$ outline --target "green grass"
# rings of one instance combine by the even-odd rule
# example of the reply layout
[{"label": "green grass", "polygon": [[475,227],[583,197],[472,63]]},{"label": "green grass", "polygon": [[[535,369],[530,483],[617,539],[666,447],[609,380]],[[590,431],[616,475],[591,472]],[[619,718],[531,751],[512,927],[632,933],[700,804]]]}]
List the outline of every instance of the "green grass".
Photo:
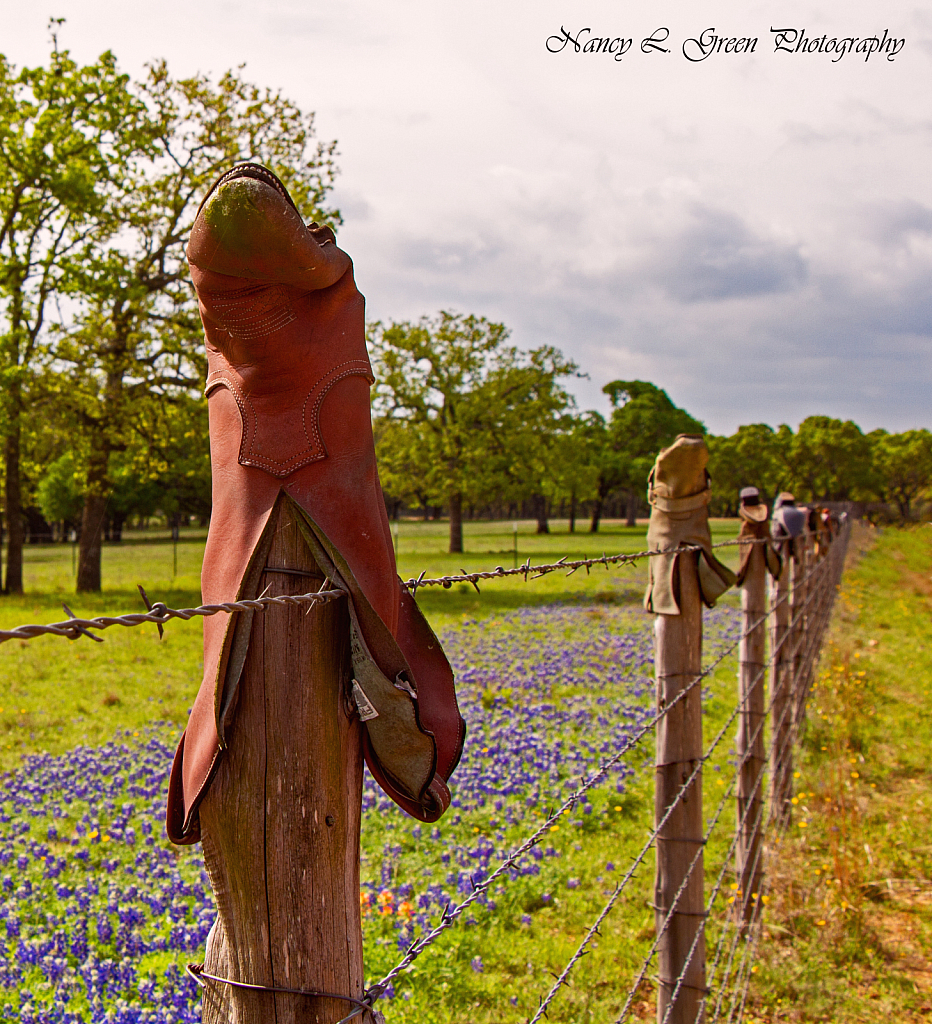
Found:
[{"label": "green grass", "polygon": [[[932,529],[856,536],[859,558],[848,567],[797,758],[798,788],[795,823],[770,856],[770,898],[747,1020],[861,1022],[920,1021],[932,1015],[929,962],[932,951],[932,848],[929,838],[932,775],[927,754],[932,742]],[[652,816],[651,771],[641,771],[620,801],[605,792],[592,798],[595,811],[580,834],[567,829],[555,833],[560,878],[579,877],[580,887],[541,907],[537,884],[518,883],[501,901],[501,912],[441,943],[398,989],[413,994],[386,1007],[394,1021],[493,1022],[522,1019],[567,960],[605,899],[604,861],[623,867],[645,835]],[[156,720],[182,725],[200,679],[200,624],[171,622],[161,643],[153,626],[107,630],[104,644],[48,637],[0,645],[0,763],[9,768],[31,751],[63,752],[79,743],[96,743]],[[63,599],[79,614],[139,610],[136,582],[143,582],[152,597],[174,605],[196,604],[203,534],[192,530],[178,546],[178,575],[173,575],[173,547],[165,535],[135,534],[105,550],[103,595],[73,595],[70,547],[27,548],[27,596],[0,598],[0,624],[57,620]],[[492,581],[477,594],[467,585],[421,591],[419,599],[438,630],[485,618],[496,631],[502,615],[527,604],[567,600],[587,604],[597,629],[638,628],[644,564],[565,577],[561,572],[532,582]],[[652,936],[653,916],[648,906],[651,858],[636,885],[607,922],[597,948],[577,969],[573,986],[559,994],[550,1021],[610,1020]],[[511,523],[466,523],[466,555],[445,554],[446,524],[404,522],[399,535],[399,570],[405,578],[426,569],[429,575],[513,564]],[[539,538],[522,522],[518,556],[535,562],[643,549],[645,528],[608,523],[598,536],[560,530]],[[364,840],[364,877],[378,871],[382,841],[402,846],[398,869],[418,873],[433,855],[427,842],[421,855],[405,829],[396,825]],[[721,726],[734,702],[734,662],[725,662],[708,684],[704,723],[707,740]],[[370,920],[366,939],[369,977],[394,962],[397,950]],[[727,742],[705,777],[706,814],[716,806],[727,770]],[[708,876],[721,862],[731,832],[730,809],[706,851]],[[653,987],[647,983],[636,1005],[636,1019],[652,1017]],[[481,811],[456,828],[479,834],[492,828]],[[516,839],[539,821],[539,808],[513,828]],[[713,523],[715,540],[734,535],[734,522]],[[534,925],[516,928],[514,916],[531,910]],[[485,972],[468,969],[475,955],[485,958]]]},{"label": "green grass", "polygon": [[[560,827],[549,839],[560,855],[546,862],[541,877],[519,880],[496,897],[498,913],[479,913],[480,928],[459,927],[398,988],[413,998],[395,1000],[388,1009],[393,1020],[498,1022],[507,1003],[511,1020],[528,1011],[566,962],[604,902],[613,878],[605,873],[606,861],[615,861],[617,877],[644,840],[652,815],[652,771],[643,767],[653,751],[650,737],[632,760],[642,768],[621,797],[606,786],[593,794],[594,813],[578,828]],[[153,626],[106,630],[103,644],[50,637],[0,644],[0,763],[10,767],[32,751],[63,752],[80,743],[98,744],[124,728],[136,733],[155,720],[182,725],[201,676],[200,624],[171,622],[161,643]],[[0,600],[1,625],[58,620],[63,599],[81,615],[141,609],[135,584],[142,581],[151,597],[176,606],[198,603],[197,578],[204,536],[191,531],[178,546],[178,575],[173,578],[173,547],[165,535],[128,534],[122,545],[109,545],[104,552],[104,593],[92,597],[72,594],[71,549],[66,546],[28,548],[26,570],[27,596]],[[474,620],[489,620],[489,628],[506,641],[514,622],[503,617],[522,606],[560,601],[586,604],[588,628],[622,632],[645,628],[647,620],[639,608],[647,570],[643,564],[554,574],[526,583],[517,578],[486,583],[478,594],[467,584],[422,590],[417,597],[437,630],[446,630]],[[649,905],[651,858],[606,925],[597,953],[581,962],[573,989],[562,992],[550,1016],[553,1021],[600,1020],[613,1011],[652,939],[653,915]],[[425,569],[430,575],[514,565],[512,523],[466,523],[465,555],[446,554],[446,523],[403,522],[399,531],[399,571],[405,579]],[[539,562],[644,550],[646,523],[632,529],[610,521],[599,534],[567,533],[564,524],[555,524],[551,535],[536,536],[533,523],[520,523],[518,559]],[[363,878],[378,878],[385,842],[402,847],[395,867],[417,883],[428,868],[444,876],[432,843],[411,838],[411,823],[396,813],[369,819],[363,842]],[[367,974],[376,978],[398,958],[390,921],[369,917],[366,930]],[[715,731],[734,701],[734,666],[726,663],[715,675],[706,705],[708,734]],[[492,832],[491,812],[483,811],[440,823],[463,841]],[[523,809],[507,832],[507,847],[521,841],[540,821],[544,808]],[[637,1003],[638,1018],[651,1015],[652,986],[648,981]],[[735,522],[715,522],[714,540],[735,536]],[[727,831],[708,848],[710,864],[722,858]],[[706,782],[710,806],[722,793],[711,771]],[[583,690],[551,694],[557,703],[584,697]],[[487,968],[481,973],[470,969],[472,957],[482,954]],[[540,903],[543,888],[555,892],[550,906]],[[516,924],[525,911],[533,915],[531,927]],[[569,876],[579,879],[578,889],[565,891]],[[560,640],[543,630],[541,644]],[[725,769],[726,743],[720,752],[719,767]],[[729,550],[725,557],[734,564],[736,552]]]},{"label": "green grass", "polygon": [[[160,642],[155,626],[109,628],[101,645],[84,638],[73,642],[49,636],[0,644],[0,770],[16,765],[24,754],[37,751],[62,752],[78,744],[105,742],[121,727],[135,731],[158,719],[183,725],[202,676],[201,624],[198,620],[170,622]],[[200,604],[199,576],[206,530],[184,530],[177,546],[177,576],[174,572],[174,547],[166,531],[127,531],[121,544],[105,544],[103,555],[103,593],[75,595],[71,544],[29,545],[25,551],[25,596],[0,596],[0,628],[64,620],[63,601],[79,616],[136,612],[145,610],[135,585],[141,582],[150,597],[176,608]],[[641,599],[646,571],[643,564],[578,572],[568,578],[562,571],[525,583],[519,579],[491,581],[478,594],[467,584],[422,589],[417,599],[437,631],[464,620],[506,612],[528,604],[596,600],[635,603]],[[463,556],[447,554],[448,525],[443,522],[402,521],[399,528],[398,571],[406,580],[426,569],[428,576],[514,565],[512,523],[466,522]],[[603,523],[600,533],[567,533],[566,522],[554,522],[548,535],[536,536],[533,522],[519,522],[519,560],[538,562],[644,550],[646,523],[631,529],[611,520]],[[726,539],[736,533],[733,521],[713,521],[713,540]],[[734,552],[726,549],[725,561],[735,562]]]},{"label": "green grass", "polygon": [[909,530],[863,531],[856,541],[857,555],[845,576],[820,674],[810,699],[808,722],[798,760],[799,774],[795,822],[770,861],[773,888],[759,966],[752,985],[749,1021],[907,1022],[932,1019],[932,772],[929,759],[932,738],[932,530],[927,526]]}]

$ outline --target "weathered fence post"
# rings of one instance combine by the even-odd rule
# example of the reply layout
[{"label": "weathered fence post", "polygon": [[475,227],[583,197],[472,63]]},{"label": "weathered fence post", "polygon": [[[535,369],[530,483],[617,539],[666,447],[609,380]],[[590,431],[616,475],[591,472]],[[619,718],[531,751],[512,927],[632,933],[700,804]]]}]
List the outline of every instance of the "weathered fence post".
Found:
[{"label": "weathered fence post", "polygon": [[[766,760],[763,724],[765,715],[766,582],[769,554],[772,572],[779,574],[779,569],[773,562],[776,554],[762,543],[750,543],[742,550],[738,581],[741,587],[742,637],[739,647],[739,712],[736,748],[739,764],[736,805],[738,838],[736,850],[736,873],[742,922],[748,923],[755,917],[757,900],[761,890],[762,865],[761,848],[763,774]],[[741,492],[742,538],[749,540],[768,540],[768,510],[760,502],[757,488],[746,488]]]},{"label": "weathered fence post", "polygon": [[771,814],[779,830],[785,827],[791,818],[795,692],[793,684],[796,635],[793,630],[791,612],[793,571],[789,563],[792,559],[796,539],[801,535],[805,527],[806,513],[796,507],[793,495],[783,492],[775,501],[772,532],[783,560],[783,571],[771,586],[771,661],[770,684],[772,715],[771,742]]},{"label": "weathered fence post", "polygon": [[778,826],[788,822],[790,815],[790,796],[792,772],[790,676],[792,657],[789,647],[789,570],[787,557],[791,542],[781,545],[785,568],[780,577],[771,581],[771,651],[770,688],[772,713],[771,738],[771,813]]},{"label": "weathered fence post", "polygon": [[[673,915],[658,949],[659,986],[658,995],[658,1020],[676,1024],[695,1021],[705,989],[705,957],[704,938],[700,938],[672,1011],[666,1018],[669,1002],[698,931],[704,930],[704,871],[702,851],[702,774],[700,770],[657,835],[657,862],[654,903],[658,931],[672,909]],[[680,615],[658,615],[655,622],[655,665],[658,711],[671,703],[701,673],[702,619],[696,555],[688,554],[679,557]],[[701,685],[696,685],[657,726],[655,818],[659,823],[702,758]],[[699,861],[693,866],[684,891],[673,905],[696,855]]]},{"label": "weathered fence post", "polygon": [[810,584],[808,577],[811,548],[811,535],[807,529],[793,541],[791,549],[791,593],[790,597],[792,669],[791,695],[792,705],[792,725],[794,742],[801,728],[805,704],[805,688],[808,683],[806,660],[807,646],[807,622],[812,616],[807,600]]},{"label": "weathered fence post", "polygon": [[[200,810],[205,860],[217,901],[218,918],[208,941],[204,973],[260,986],[332,993],[360,999],[364,988],[359,897],[359,837],[362,777],[361,725],[357,716],[349,713],[344,695],[346,674],[350,672],[348,611],[345,600],[312,607],[272,607],[254,618],[241,684],[240,704],[230,732],[228,750]],[[355,1007],[344,1000],[257,991],[206,981],[203,991],[204,1024],[252,1024],[312,1022],[331,1024],[349,1014]],[[324,578],[299,531],[292,505],[283,502],[267,564],[260,586],[273,596],[318,590]]]},{"label": "weathered fence post", "polygon": [[706,513],[710,494],[706,465],[709,457],[702,438],[682,434],[671,447],[661,451],[649,479],[649,499],[652,511],[647,543],[652,551],[665,552],[649,559],[649,583],[644,606],[655,615],[655,670],[657,710],[669,709],[657,723],[655,821],[658,825],[654,903],[658,943],[658,1021],[670,1024],[691,1024],[704,1020],[703,1001],[706,993],[702,786],[701,656],[702,646],[702,601],[710,604],[735,581],[734,575],[713,557]]},{"label": "weathered fence post", "polygon": [[204,621],[204,675],[171,769],[166,824],[169,838],[182,845],[202,840],[219,912],[207,944],[206,968],[188,968],[204,985],[203,1020],[223,1024],[341,1020],[351,1014],[361,1024],[372,1024],[381,1015],[363,1000],[358,861],[363,757],[380,787],[417,821],[435,822],[451,802],[447,782],[461,754],[465,727],[456,704],[452,670],[420,610],[398,579],[384,497],[379,485],[371,423],[370,388],[373,378],[365,341],[364,299],[355,286],[350,257],[337,246],[331,228],[305,222],[283,183],[262,165],[241,162],[222,174],[207,193],[193,225],[187,255],[206,337],[213,511],[201,575],[205,604],[248,603],[263,592],[311,598],[329,578],[333,604],[276,605],[257,616],[251,606]]}]

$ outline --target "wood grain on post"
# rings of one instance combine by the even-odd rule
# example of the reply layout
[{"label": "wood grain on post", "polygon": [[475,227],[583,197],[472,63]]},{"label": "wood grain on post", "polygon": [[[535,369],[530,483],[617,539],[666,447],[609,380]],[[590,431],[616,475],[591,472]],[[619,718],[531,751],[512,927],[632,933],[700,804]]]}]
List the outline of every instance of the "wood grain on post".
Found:
[{"label": "wood grain on post", "polygon": [[736,747],[739,763],[737,790],[737,825],[736,872],[742,921],[748,924],[756,915],[755,905],[761,891],[762,863],[761,839],[762,819],[762,787],[765,758],[763,722],[765,715],[766,580],[767,572],[764,549],[759,544],[752,547],[742,589],[742,638],[739,648],[739,699],[741,710],[739,715]]},{"label": "wood grain on post", "polygon": [[[254,617],[235,719],[229,732],[229,747],[200,810],[205,860],[218,905],[218,918],[208,939],[204,972],[240,982],[361,998],[364,984],[359,896],[359,839],[362,781],[361,726],[346,710],[344,686],[349,671],[348,611],[344,600],[310,608],[273,606]],[[338,999],[245,990],[207,980],[202,994],[204,1024],[332,1024],[351,1013],[354,1004]],[[274,595],[306,593],[320,587],[324,578],[299,532],[288,503],[283,503],[267,565],[259,589]],[[357,1019],[363,1024],[372,1020],[368,1013]]]},{"label": "wood grain on post", "polygon": [[821,651],[822,641],[827,628],[832,606],[832,590],[834,583],[832,570],[831,551],[827,547],[824,533],[819,536],[819,546],[817,555],[813,544],[810,548],[810,565],[814,568],[813,585],[817,591],[813,606],[813,615],[816,635],[810,655],[805,693],[808,695],[814,684],[814,675],[815,665]]},{"label": "wood grain on post", "polygon": [[808,696],[814,684],[814,673],[816,664],[820,655],[823,636],[828,623],[828,616],[830,611],[829,594],[830,581],[829,564],[826,559],[824,549],[817,554],[815,548],[814,539],[811,535],[808,539],[807,564],[807,597],[805,654],[803,668],[803,681],[800,691],[800,711],[797,719],[804,723]]},{"label": "wood grain on post", "polygon": [[792,658],[791,698],[792,702],[792,725],[794,742],[801,728],[805,705],[805,689],[809,683],[806,660],[808,606],[807,605],[809,555],[811,535],[807,529],[791,543],[791,588],[790,603],[792,636],[790,643]]},{"label": "wood grain on post", "polygon": [[[677,893],[690,873],[658,947],[658,1020],[673,1024],[692,1024],[705,1018],[700,1005],[705,994],[704,884],[702,794],[702,772],[698,772],[658,834],[654,900],[656,927],[659,933],[676,899]],[[679,555],[679,593],[680,615],[657,614],[655,622],[655,669],[658,712],[673,702],[701,674],[702,620],[696,554]],[[702,759],[701,686],[696,684],[657,724],[655,822],[660,821]],[[682,972],[683,978],[672,1009],[669,1004]],[[698,933],[699,937],[687,968],[683,968]],[[698,859],[690,872],[690,865],[698,853]]]},{"label": "wood grain on post", "polygon": [[771,740],[771,815],[779,828],[789,823],[791,812],[793,759],[792,752],[792,698],[790,686],[792,667],[791,638],[788,633],[790,620],[789,594],[790,590],[790,573],[788,558],[792,545],[792,540],[782,544],[783,570],[778,580],[771,581],[771,662],[769,686],[772,711]]}]

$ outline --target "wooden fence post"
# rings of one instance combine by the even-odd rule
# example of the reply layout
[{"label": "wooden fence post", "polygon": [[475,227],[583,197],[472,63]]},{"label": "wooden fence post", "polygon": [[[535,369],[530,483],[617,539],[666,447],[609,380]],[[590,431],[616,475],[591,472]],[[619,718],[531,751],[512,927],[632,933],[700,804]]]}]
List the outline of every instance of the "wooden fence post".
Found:
[{"label": "wooden fence post", "polygon": [[807,639],[804,671],[799,694],[799,721],[804,724],[808,697],[814,685],[815,667],[821,652],[822,643],[827,626],[831,608],[832,565],[825,550],[823,538],[819,538],[818,552],[815,544],[818,534],[811,534],[808,538],[807,563],[809,571],[809,581],[807,585],[812,596],[807,613]]},{"label": "wooden fence post", "polygon": [[787,824],[790,818],[793,762],[791,742],[792,728],[791,717],[792,713],[790,685],[792,662],[791,637],[789,633],[790,611],[789,603],[790,583],[789,555],[793,542],[789,540],[778,546],[784,562],[780,578],[771,582],[771,653],[770,686],[772,713],[771,740],[771,814],[779,828]]},{"label": "wooden fence post", "polygon": [[807,573],[811,562],[811,533],[807,529],[793,541],[791,548],[791,589],[790,602],[792,638],[790,644],[792,653],[791,712],[794,742],[801,728],[805,705],[805,689],[807,685],[806,655],[807,651],[807,624],[813,615],[807,601],[810,585]]},{"label": "wooden fence post", "polygon": [[736,874],[743,923],[748,924],[755,916],[762,874],[761,841],[762,817],[762,789],[765,754],[763,723],[765,715],[766,579],[767,572],[764,547],[756,543],[751,549],[746,573],[742,586],[742,638],[739,648],[739,700],[741,707],[739,715],[736,748],[740,766],[737,787],[737,817],[738,843],[736,849]]},{"label": "wooden fence post", "polygon": [[[200,810],[205,860],[218,905],[218,917],[208,941],[204,972],[256,985],[329,993],[361,999],[364,984],[359,896],[359,839],[362,781],[361,728],[357,717],[347,712],[344,684],[350,670],[348,612],[344,600],[311,608],[274,606],[255,616],[228,749]],[[237,988],[207,980],[202,991],[204,1024],[296,1024],[310,1021],[331,1024],[353,1012],[353,1004],[340,999]],[[301,534],[288,503],[280,503],[279,522],[260,588],[274,596],[318,590],[324,578]],[[358,1018],[361,1024],[372,1024],[368,1011]]]},{"label": "wooden fence post", "polygon": [[[700,1009],[705,992],[704,887],[702,793],[702,772],[697,773],[657,836],[657,861],[654,899],[656,927],[659,932],[672,908],[672,917],[658,945],[659,981],[657,1019],[672,1024],[692,1024],[705,1018]],[[696,553],[679,555],[679,615],[657,614],[655,622],[655,664],[657,707],[659,711],[668,705],[701,674],[702,618]],[[696,685],[657,723],[655,821],[660,821],[702,759],[701,685]],[[676,896],[697,853],[698,857],[678,901]],[[669,1002],[682,972],[683,978],[672,1009]],[[699,938],[687,968],[683,968],[699,932]]]}]

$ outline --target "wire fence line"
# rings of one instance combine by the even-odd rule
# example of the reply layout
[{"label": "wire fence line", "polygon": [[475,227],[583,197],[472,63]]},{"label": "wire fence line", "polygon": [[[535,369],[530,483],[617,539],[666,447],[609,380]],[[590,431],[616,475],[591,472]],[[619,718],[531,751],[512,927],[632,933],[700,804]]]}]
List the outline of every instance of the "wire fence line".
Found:
[{"label": "wire fence line", "polygon": [[[622,1024],[628,1017],[638,990],[645,978],[658,947],[672,920],[674,910],[700,860],[698,852],[689,865],[683,880],[674,898],[672,908],[665,918],[629,992],[616,1024]],[[706,845],[737,785],[742,768],[752,757],[754,747],[752,742],[739,761],[703,837],[700,850]],[[753,804],[749,802],[736,828],[723,860],[722,867],[714,884],[705,912],[708,918],[719,892]],[[750,689],[732,710],[704,754],[689,781],[694,779],[720,743],[737,716],[743,711],[752,694]],[[772,667],[781,648],[791,635],[788,631],[771,652],[767,662],[759,669],[752,683],[752,689],[762,684],[768,670]],[[702,933],[700,930],[690,948],[683,970],[678,978],[668,1007],[661,1024],[668,1018]],[[774,694],[752,737],[754,741],[763,731],[767,714],[772,712],[775,699]],[[759,620],[738,639],[743,639],[761,624]],[[764,774],[764,761],[755,781],[760,782]],[[769,618],[777,608],[775,604],[763,618]],[[790,713],[792,707],[788,704],[783,710],[784,717]],[[817,592],[813,590],[807,598],[807,603],[815,598]],[[677,794],[676,803],[682,798],[685,787]],[[807,582],[816,572],[811,569],[806,576]],[[803,614],[802,606],[797,614],[797,622]],[[777,733],[770,749],[772,754]]]},{"label": "wire fence line", "polygon": [[[678,910],[678,905],[736,789],[740,777],[766,727],[771,728],[771,743],[753,782],[760,787],[769,766],[789,756],[804,720],[805,694],[830,616],[840,575],[850,527],[846,522],[832,544],[814,554],[811,534],[784,543],[784,550],[804,568],[755,621],[745,621],[742,633],[629,737],[560,804],[522,843],[507,854],[488,877],[473,882],[472,892],[459,904],[445,908],[437,924],[414,941],[396,966],[364,993],[363,1000],[369,1008],[484,894],[511,874],[521,858],[542,841],[556,821],[570,810],[675,709],[723,664],[751,634],[775,618],[777,611],[789,604],[790,613],[784,634],[771,642],[769,656],[759,668],[749,688],[728,713],[724,723],[665,808],[576,949],[527,1024],[539,1024],[601,931],[602,926],[655,846],[676,808],[684,801],[737,718],[746,712],[750,696],[780,664],[789,669],[789,698],[774,719],[777,694],[775,687],[761,716],[670,903],[656,927],[655,938],[628,991],[617,1024],[627,1021],[637,994]],[[750,896],[738,890],[728,905],[717,938],[708,981],[692,1021],[703,1021],[714,993],[711,1020],[719,1020],[728,1004],[728,1022],[742,1019],[762,925],[767,882],[765,873],[758,891]],[[155,623],[159,630],[170,620],[242,611],[262,611],[273,605],[315,606],[347,596],[326,578],[318,591],[296,596],[273,596],[179,609],[151,602],[143,589],[138,587],[148,611],[117,616],[76,617],[66,605],[67,620],[45,625],[27,625],[0,631],[0,643],[13,639],[28,640],[40,635],[102,639],[90,631]],[[673,986],[659,1024],[676,1024],[685,1018],[675,1010],[691,964],[701,947],[705,971],[705,927],[719,898],[744,829],[750,823],[753,834],[785,829],[790,819],[778,802],[771,772],[769,801],[758,801],[756,818],[750,820],[754,803],[749,800],[737,823],[705,904],[703,919],[675,978],[660,980]],[[470,584],[518,576],[526,582],[560,570],[570,575],[583,568],[619,566],[674,552],[661,549],[534,565],[528,560],[520,567],[426,578],[426,571],[402,584],[414,595],[421,586],[451,587],[455,583]],[[744,877],[754,877],[767,856],[763,842],[758,844]],[[769,538],[719,542],[714,548],[772,543]],[[675,552],[703,551],[699,545],[682,545]],[[742,919],[741,910],[750,903],[750,920]]]},{"label": "wire fence line", "polygon": [[[488,878],[477,884],[463,902],[445,910],[438,924],[414,942],[400,962],[386,975],[367,990],[375,999],[452,925],[457,918],[538,843],[542,840],[556,821],[575,806],[586,792],[606,778],[609,771],[685,699],[687,695],[713,674],[728,657],[733,654],[746,635],[746,631],[723,648],[717,655],[678,695],[647,721],[608,759],[577,788],[540,826],[528,839],[507,856]],[[612,905],[622,893],[651,848],[657,836],[701,770],[701,763],[681,786],[676,798],[650,833],[648,840],[613,895]],[[709,757],[724,737],[741,706],[733,711],[726,724],[719,732],[705,759]],[[776,610],[777,605],[753,624],[755,629],[768,620]],[[563,982],[559,979],[548,997],[547,1004]],[[581,958],[584,952],[577,952],[569,969]]]},{"label": "wire fence line", "polygon": [[[778,608],[791,600],[792,592],[788,591],[720,653],[718,657],[681,690],[679,694],[646,723],[596,772],[586,780],[525,842],[509,855],[489,878],[474,886],[474,891],[461,904],[445,910],[438,924],[415,941],[395,968],[367,990],[369,999],[377,1000],[398,976],[403,973],[460,917],[462,913],[544,836],[556,819],[573,807],[585,792],[604,778],[607,772],[727,658],[751,632],[773,617]],[[557,993],[567,984],[572,970],[586,954],[605,920],[642,864],[677,805],[682,801],[747,701],[747,695],[731,711],[726,721],[695,768],[681,785],[674,799],[668,806],[605,905],[528,1023],[537,1024],[546,1014]],[[778,655],[796,638],[810,606],[824,596],[822,590],[812,587],[802,602],[793,607],[789,627],[774,647],[766,665],[759,671],[755,685],[760,683]],[[672,916],[672,910],[661,929],[627,1001],[619,1022],[623,1021]],[[797,583],[804,585],[826,576],[829,562],[819,558],[808,567]],[[741,767],[751,756],[750,747],[737,768],[733,779],[714,816],[709,831],[717,824],[735,787]],[[496,578],[497,572],[482,576],[445,577],[432,582],[443,584],[450,582],[475,582],[480,578]],[[808,639],[807,652],[814,652],[819,648],[815,635]],[[733,855],[739,833],[737,828],[727,856]],[[717,897],[724,874],[724,868],[713,893],[712,902]],[[792,703],[787,703],[780,720],[792,714]],[[562,560],[547,569],[565,568],[568,563]],[[502,570],[501,575],[522,574],[519,570]],[[678,891],[685,891],[688,875]],[[592,564],[601,564],[601,560],[585,560]],[[700,858],[696,855],[690,872]],[[676,991],[683,982],[680,974]],[[764,728],[763,718],[757,731]]]},{"label": "wire fence line", "polygon": [[[819,574],[818,587],[809,589],[782,641],[792,634],[799,620],[807,616],[813,603],[817,606],[811,621],[805,620],[804,644],[800,660],[794,665],[795,673],[790,685],[791,697],[781,710],[780,720],[772,723],[772,737],[769,750],[761,763],[755,783],[760,784],[768,763],[779,763],[790,756],[804,720],[797,712],[801,688],[808,686],[813,666],[829,621],[847,542],[847,531],[830,558],[820,559],[813,567]],[[709,984],[715,981],[723,943],[730,925],[735,927],[724,976],[719,982],[712,1020],[719,1020],[723,1003],[730,996],[728,1021],[741,1018],[746,1002],[754,954],[759,939],[767,882],[765,873],[756,892],[748,902],[748,894],[738,890],[731,904],[733,912],[725,918],[719,937]],[[759,802],[754,832],[759,834],[765,805],[770,807],[762,830],[770,830],[775,824],[777,833],[784,831],[790,822],[781,803],[782,794],[771,791],[769,802]],[[721,889],[728,866],[753,803],[749,801],[724,860],[710,899],[708,911]],[[766,851],[764,843],[756,845],[749,871],[745,865],[744,877],[754,878]],[[758,733],[774,710],[777,694],[773,693],[758,728]],[[695,1020],[702,1020],[710,997],[708,990],[699,1002]],[[742,937],[744,949],[737,971],[732,975],[734,956]],[[698,941],[693,942],[680,975],[680,981],[696,952]],[[751,906],[751,921],[739,923],[738,908]],[[783,721],[787,717],[790,725],[777,749]],[[806,585],[814,574],[811,570],[797,582]],[[671,999],[665,1021],[673,1009],[675,994]],[[749,744],[745,757],[751,757],[754,744]],[[773,670],[774,652],[768,662]]]},{"label": "wire fence line", "polygon": [[[702,996],[694,1020],[703,1020],[729,926],[734,925],[734,936],[730,945],[724,976],[719,984],[711,1020],[720,1020],[724,1002],[730,998],[727,1021],[741,1020],[746,1003],[754,956],[760,935],[768,879],[764,873],[757,893],[752,894],[751,919],[740,926],[736,911],[725,918],[717,943],[709,991]],[[792,686],[808,685],[810,674],[831,614],[834,596],[841,570],[847,537],[847,533],[834,553],[835,558],[821,562],[822,588],[809,592],[800,610],[801,616],[814,599],[818,605],[812,622],[806,622],[805,647]],[[783,737],[781,749],[775,750],[780,733],[779,722],[774,723],[769,755],[762,762],[757,781],[761,780],[767,760],[773,763],[789,755],[796,742],[803,718],[795,714],[797,701],[791,699],[782,707],[781,718],[790,717],[790,729]],[[776,834],[784,831],[790,822],[779,802],[780,794],[772,792],[764,831],[776,825]],[[709,908],[720,889],[744,820],[739,825],[715,885]],[[753,878],[766,850],[762,843],[756,847],[750,872],[744,874]],[[684,964],[681,979],[695,954],[698,943],[694,941]],[[737,970],[732,972],[735,954],[743,938],[744,948]],[[754,830],[760,829],[765,804],[760,802]],[[738,896],[746,906],[747,895],[739,890],[732,905],[734,911],[738,906]],[[772,713],[776,694],[773,694],[766,714]],[[667,1020],[673,1008],[674,996],[663,1019]],[[743,819],[753,805],[749,803]]]},{"label": "wire fence line", "polygon": [[[741,1020],[746,1002],[754,956],[761,933],[764,898],[768,885],[766,873],[764,873],[758,898],[754,901],[752,916],[743,934],[736,928],[729,955],[727,973],[731,974],[731,965],[740,940],[744,937],[744,950],[737,971],[727,1021]],[[828,600],[823,601],[813,630],[807,630],[807,648],[804,664],[812,665],[831,616],[835,589],[832,576],[827,581]],[[764,830],[769,830],[776,824],[777,836],[785,832],[789,822],[775,801],[771,799]],[[789,735],[785,736],[784,745],[790,750],[796,744],[803,719],[794,716]],[[720,1019],[720,1011],[727,988],[721,985],[712,1016],[713,1021]],[[767,854],[762,843],[755,851],[753,869],[755,870]],[[789,702],[784,710],[785,714],[790,713],[792,706]],[[759,807],[762,816],[764,807],[763,802]],[[726,934],[728,921],[721,935]]]},{"label": "wire fence line", "polygon": [[[613,893],[610,899],[547,995],[542,1001],[538,1010],[528,1023],[533,1024],[540,1020],[560,988],[567,983],[568,975],[598,932],[599,927],[632,877],[635,869],[641,865],[677,806],[685,797],[692,785],[701,774],[703,766],[709,761],[742,708],[744,700],[734,708],[695,768],[681,785],[674,799],[666,808],[661,818],[649,835],[648,839],[635,858],[631,868]],[[691,690],[707,677],[736,649],[748,633],[744,632],[675,699],[677,703]],[[618,1019],[619,1023],[625,1019],[629,1007],[649,965],[660,939],[659,935],[642,967],[642,972],[630,991],[628,1001]],[[760,626],[773,613],[769,612],[752,627]],[[733,789],[738,776],[737,769],[729,793]],[[672,701],[664,710],[671,709],[674,705]],[[660,934],[666,931],[665,925]]]},{"label": "wire fence line", "polygon": [[[172,619],[188,620],[197,616],[203,617],[240,611],[262,611],[273,605],[302,604],[310,606],[347,596],[344,590],[323,590],[290,596],[261,596],[255,599],[243,599],[182,609],[173,609],[161,602],[151,602],[140,584],[138,588],[148,612],[86,618],[76,617],[66,605],[62,606],[70,618],[55,623],[22,625],[9,630],[0,630],[0,643],[16,639],[29,640],[44,635],[53,635],[75,640],[82,636],[100,640],[90,629],[102,630],[116,625],[130,627],[154,623],[161,628]],[[426,579],[426,571],[402,583],[415,596],[420,587],[439,585],[448,590],[455,583],[470,583],[478,590],[478,581],[522,576],[526,582],[563,569],[569,569],[568,576],[584,567],[632,564],[647,557],[702,550],[698,545],[684,545],[676,549],[622,553],[572,561],[566,556],[555,563],[531,565],[529,561],[515,569],[505,569],[499,566],[494,569]],[[760,540],[732,540],[711,545],[717,548],[730,546],[765,543]]]}]

